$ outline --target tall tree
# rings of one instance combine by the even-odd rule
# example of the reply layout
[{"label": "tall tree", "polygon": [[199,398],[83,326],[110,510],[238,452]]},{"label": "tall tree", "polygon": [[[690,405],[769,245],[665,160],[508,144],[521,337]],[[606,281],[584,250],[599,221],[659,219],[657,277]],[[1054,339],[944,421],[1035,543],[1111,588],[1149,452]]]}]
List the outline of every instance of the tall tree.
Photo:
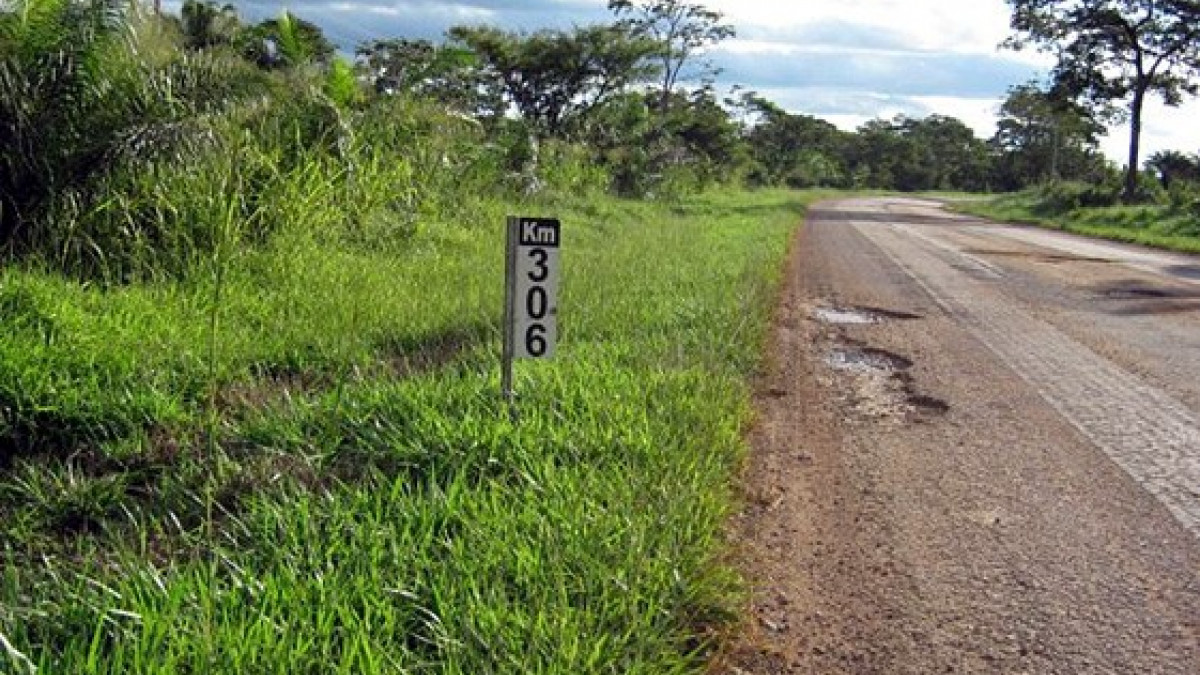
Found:
[{"label": "tall tree", "polygon": [[478,59],[470,50],[452,45],[438,45],[423,39],[389,38],[362,43],[356,50],[357,61],[377,93],[386,95],[404,92],[414,96],[433,99],[452,109],[465,113],[476,113],[482,108],[494,108],[482,100],[480,93]]},{"label": "tall tree", "polygon": [[194,49],[201,49],[233,43],[240,29],[240,19],[236,9],[231,3],[220,6],[211,0],[184,0],[181,9],[181,27],[186,45]]},{"label": "tall tree", "polygon": [[1011,87],[1001,107],[996,133],[991,142],[1001,155],[998,177],[1001,189],[1019,189],[1035,183],[1062,178],[1080,178],[1089,173],[1100,160],[1097,153],[1098,137],[1105,130],[1088,109],[1053,89],[1045,90],[1035,81]]},{"label": "tall tree", "polygon": [[[702,5],[676,0],[609,0],[608,7],[638,34],[649,38],[658,45],[657,56],[661,67],[659,101],[660,109],[665,117],[671,104],[671,94],[689,64],[706,48],[735,35],[735,28],[723,22],[723,15]],[[704,64],[702,77],[716,72],[710,64]]]},{"label": "tall tree", "polygon": [[1179,151],[1168,150],[1155,153],[1146,160],[1146,168],[1157,173],[1161,184],[1165,189],[1169,189],[1174,181],[1182,181],[1195,182],[1200,181],[1200,156],[1191,156]]},{"label": "tall tree", "polygon": [[1127,100],[1130,137],[1124,195],[1127,200],[1136,197],[1144,104],[1150,94],[1159,94],[1167,105],[1179,105],[1185,95],[1194,95],[1198,90],[1196,79],[1200,74],[1200,3],[1195,0],[1007,0],[1013,11],[1011,25],[1016,34],[1005,43],[1010,47],[1020,49],[1031,44],[1058,57],[1054,75],[1057,86],[1092,103],[1101,105]]},{"label": "tall tree", "polygon": [[620,26],[601,25],[574,29],[570,31],[544,30],[531,34],[514,33],[488,27],[453,27],[449,33],[453,44],[463,46],[472,52],[492,85],[542,136],[562,136],[567,130],[568,126],[629,86],[656,74],[646,61],[655,46]]}]

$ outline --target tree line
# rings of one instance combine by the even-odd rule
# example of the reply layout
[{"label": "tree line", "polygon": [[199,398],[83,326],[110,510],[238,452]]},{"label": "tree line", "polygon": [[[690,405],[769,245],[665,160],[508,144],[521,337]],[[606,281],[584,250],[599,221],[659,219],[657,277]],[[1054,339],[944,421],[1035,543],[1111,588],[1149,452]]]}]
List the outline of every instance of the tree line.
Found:
[{"label": "tree line", "polygon": [[[1130,128],[1128,157],[1121,196],[1131,202],[1144,196],[1140,176],[1141,142],[1145,105],[1150,96],[1157,95],[1168,105],[1177,105],[1200,90],[1200,2],[1193,0],[1099,0],[1081,3],[1074,0],[1007,0],[1012,10],[1011,26],[1015,34],[1005,44],[1014,50],[1032,47],[1054,56],[1056,63],[1051,75],[1052,89],[1059,100],[1075,102],[1095,120],[1128,121]],[[1152,157],[1150,168],[1158,172],[1164,185],[1173,178],[1191,174],[1200,161],[1177,152]],[[1180,159],[1191,166],[1182,174]]]},{"label": "tree line", "polygon": [[[753,92],[735,91],[720,97],[711,84],[716,71],[701,59],[705,50],[736,34],[719,13],[683,1],[610,2],[614,22],[565,30],[507,31],[491,27],[459,26],[450,29],[442,43],[401,37],[374,40],[355,47],[355,66],[374,96],[422,96],[496,127],[514,111],[536,140],[560,139],[592,146],[606,165],[622,170],[617,185],[632,190],[646,187],[636,177],[687,166],[703,181],[708,176],[741,176],[755,184],[902,189],[1009,189],[1047,178],[1037,159],[1046,154],[1061,160],[1048,173],[1060,176],[1090,176],[1103,164],[1095,148],[1099,128],[1082,109],[1066,105],[1055,111],[1051,94],[1027,85],[1014,89],[1000,132],[993,139],[979,139],[963,122],[944,116],[871,121],[855,132],[842,132],[815,117],[791,113]],[[183,5],[183,28],[189,45],[201,48],[238,44],[246,56],[261,60],[260,41],[276,21],[241,28],[235,8],[190,0]],[[309,30],[312,54],[328,59],[335,53],[313,25],[301,21]],[[1040,139],[1043,130],[1060,122],[1064,126],[1058,139]],[[643,157],[630,157],[634,148],[646,149]]]},{"label": "tree line", "polygon": [[[711,84],[717,71],[702,60],[705,51],[736,34],[721,14],[682,0],[611,0],[614,22],[565,30],[544,30],[528,33],[473,26],[453,27],[442,43],[404,37],[374,40],[357,46],[355,64],[377,94],[423,96],[480,119],[498,120],[514,109],[536,139],[563,139],[593,147],[604,164],[616,171],[615,186],[623,192],[645,191],[664,171],[688,169],[699,184],[718,176],[743,178],[751,184],[913,190],[1010,191],[1054,180],[1112,182],[1115,170],[1097,150],[1107,124],[1127,119],[1132,123],[1129,158],[1122,188],[1124,198],[1135,199],[1144,184],[1139,145],[1145,99],[1155,92],[1171,104],[1196,91],[1200,18],[1198,3],[1143,0],[1091,3],[1039,0],[1011,0],[1013,37],[1004,45],[1017,50],[1033,45],[1059,56],[1048,82],[1013,85],[1001,107],[995,135],[982,140],[960,120],[945,116],[870,121],[853,132],[843,132],[813,116],[790,113],[755,93],[736,90],[719,98]],[[235,8],[188,0],[184,5],[184,28],[192,45],[232,44],[251,36],[251,46],[264,30],[239,32]],[[1171,150],[1149,158],[1144,165],[1166,188],[1173,179],[1190,181],[1200,167],[1199,157]],[[334,51],[314,29],[314,52],[329,57]],[[1124,112],[1116,103],[1128,98]]]},{"label": "tree line", "polygon": [[[1200,160],[1182,151],[1159,153],[1145,163],[1155,176],[1148,180],[1138,153],[1144,102],[1153,93],[1174,104],[1198,90],[1200,3],[1193,1],[1116,0],[1086,4],[1065,0],[1008,0],[1013,10],[1011,48],[1037,46],[1058,56],[1049,81],[1017,84],[1007,92],[994,135],[980,139],[962,120],[940,115],[873,120],[847,132],[815,117],[790,111],[750,90],[717,91],[717,70],[705,56],[736,33],[721,14],[686,0],[609,0],[610,22],[528,32],[467,25],[452,27],[441,41],[398,37],[367,41],[344,57],[317,25],[285,11],[275,18],[248,24],[233,5],[185,0],[178,15],[147,14],[121,0],[5,0],[0,9],[0,241],[11,250],[48,223],[94,219],[114,179],[111,167],[135,157],[201,151],[214,138],[232,139],[237,124],[214,132],[215,119],[253,118],[284,144],[302,143],[305,152],[325,143],[336,156],[364,120],[386,146],[388,112],[421,106],[475,127],[470,141],[485,150],[505,183],[535,194],[563,168],[554,161],[576,157],[575,175],[602,175],[606,189],[629,196],[663,196],[722,182],[769,186],[988,191],[1016,190],[1054,180],[1116,186],[1126,199],[1195,183]],[[1123,179],[1097,148],[1106,125],[1122,115],[1132,121],[1129,165]],[[260,114],[265,102],[293,112],[281,118]]]}]

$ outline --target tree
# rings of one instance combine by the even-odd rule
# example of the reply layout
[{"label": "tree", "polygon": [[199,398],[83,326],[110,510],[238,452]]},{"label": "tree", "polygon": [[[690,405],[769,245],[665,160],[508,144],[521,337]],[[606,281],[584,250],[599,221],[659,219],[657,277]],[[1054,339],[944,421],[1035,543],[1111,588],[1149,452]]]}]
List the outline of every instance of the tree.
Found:
[{"label": "tree", "polygon": [[236,9],[231,3],[220,6],[210,0],[184,0],[181,9],[181,26],[186,46],[195,49],[203,49],[233,43],[240,29],[240,20]]},{"label": "tree", "polygon": [[335,48],[316,24],[300,18],[285,10],[276,19],[268,19],[243,30],[239,39],[244,56],[264,68],[292,67],[314,62],[327,64],[334,55]]},{"label": "tree", "polygon": [[991,156],[986,142],[976,136],[973,130],[960,120],[952,117],[934,114],[922,119],[905,119],[900,125],[900,130],[920,151],[923,172],[929,176],[925,189],[940,189],[974,191],[988,190],[991,171]]},{"label": "tree", "polygon": [[942,189],[975,191],[988,190],[991,171],[991,157],[986,143],[976,137],[970,128],[955,118],[937,115],[918,120],[901,115],[891,120],[872,120],[861,126],[849,145],[848,157],[851,173],[862,186],[909,191]]},{"label": "tree", "polygon": [[655,46],[618,25],[577,28],[572,31],[544,30],[531,34],[514,33],[488,27],[453,27],[449,34],[453,42],[464,47],[474,54],[490,86],[543,136],[563,136],[571,124],[578,123],[594,109],[629,86],[653,75],[656,71],[646,63]]},{"label": "tree", "polygon": [[805,115],[790,114],[772,102],[751,93],[743,97],[741,106],[755,121],[745,134],[755,162],[755,168],[751,178],[754,182],[769,185],[785,184],[794,187],[827,186],[840,186],[844,181],[845,168],[842,159],[846,136],[829,122]]},{"label": "tree", "polygon": [[1146,168],[1158,174],[1158,178],[1164,189],[1170,189],[1172,183],[1176,181],[1184,181],[1193,182],[1200,181],[1200,156],[1189,156],[1182,152],[1169,150],[1158,152],[1150,156],[1146,162]]},{"label": "tree", "polygon": [[745,146],[740,137],[740,128],[721,104],[710,87],[703,87],[678,100],[671,108],[672,112],[666,123],[665,128],[669,135],[667,141],[683,152],[675,153],[681,164],[688,165],[699,186],[727,180],[737,174],[739,166],[747,160]]},{"label": "tree", "polygon": [[1015,33],[1005,44],[1018,50],[1031,44],[1058,57],[1053,76],[1058,87],[1095,105],[1127,101],[1130,137],[1124,196],[1127,201],[1136,198],[1138,181],[1140,140],[1146,96],[1158,93],[1167,105],[1178,105],[1185,96],[1197,93],[1196,77],[1200,76],[1200,1],[1187,0],[1007,0],[1013,10],[1011,26]]},{"label": "tree", "polygon": [[[609,0],[608,7],[638,35],[647,37],[658,46],[656,53],[661,69],[660,78],[659,107],[665,118],[671,103],[671,93],[684,73],[684,69],[703,49],[735,35],[735,28],[722,22],[723,15],[697,4],[686,3],[681,0]],[[712,74],[715,70],[706,63],[704,75]]]},{"label": "tree", "polygon": [[357,62],[378,94],[395,94],[404,92],[417,97],[433,99],[452,109],[467,113],[476,113],[480,108],[497,107],[487,105],[482,101],[479,90],[478,58],[470,50],[450,45],[437,45],[427,40],[396,38],[376,40],[361,44],[356,51]]},{"label": "tree", "polygon": [[1001,154],[997,177],[1000,189],[1018,189],[1049,180],[1082,178],[1092,173],[1102,161],[1097,152],[1098,138],[1104,128],[1087,109],[1053,89],[1045,90],[1034,82],[1011,87],[1001,107],[996,133],[990,143]]}]

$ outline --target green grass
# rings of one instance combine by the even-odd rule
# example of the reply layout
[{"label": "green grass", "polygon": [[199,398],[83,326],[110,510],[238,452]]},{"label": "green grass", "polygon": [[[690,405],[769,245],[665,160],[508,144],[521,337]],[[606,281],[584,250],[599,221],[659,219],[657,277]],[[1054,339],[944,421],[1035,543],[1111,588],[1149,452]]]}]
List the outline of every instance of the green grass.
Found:
[{"label": "green grass", "polygon": [[[812,194],[721,192],[660,206],[598,198],[519,207],[481,199],[455,223],[430,222],[394,246],[377,247],[282,233],[265,246],[227,248],[206,272],[117,286],[70,279],[30,265],[0,272],[0,561],[0,672],[87,673],[605,673],[699,673],[712,639],[739,605],[737,577],[719,561],[749,414],[747,380],[757,369],[787,241]],[[510,210],[553,212],[565,221],[560,358],[518,365],[520,424],[512,423],[499,396],[498,367],[503,215]]]},{"label": "green grass", "polygon": [[954,210],[997,220],[1029,224],[1100,238],[1189,253],[1200,253],[1200,217],[1185,210],[1159,205],[1085,207],[1062,211],[1047,208],[1045,203],[1036,192],[1022,192],[982,201],[957,201],[950,205]]}]

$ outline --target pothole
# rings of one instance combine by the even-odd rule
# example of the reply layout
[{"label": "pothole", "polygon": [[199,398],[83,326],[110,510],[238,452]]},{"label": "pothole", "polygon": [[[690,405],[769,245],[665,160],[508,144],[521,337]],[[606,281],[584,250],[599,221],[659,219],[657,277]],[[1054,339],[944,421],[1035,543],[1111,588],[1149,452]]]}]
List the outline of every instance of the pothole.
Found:
[{"label": "pothole", "polygon": [[816,307],[811,314],[818,321],[829,324],[848,325],[865,325],[878,323],[882,320],[874,315],[860,310],[831,307]]},{"label": "pothole", "polygon": [[826,363],[836,370],[855,372],[867,374],[890,374],[909,369],[913,366],[913,362],[905,357],[884,350],[872,348],[844,347],[838,347],[831,350],[826,358]]},{"label": "pothole", "polygon": [[914,362],[908,358],[890,351],[853,344],[844,344],[828,350],[825,360],[829,368],[847,375],[851,405],[862,419],[889,420],[894,423],[920,423],[947,414],[950,410],[949,403],[916,392],[914,378],[907,372],[914,367]]},{"label": "pothole", "polygon": [[1092,287],[1092,291],[1099,297],[1115,300],[1164,300],[1169,299],[1188,300],[1200,298],[1200,292],[1194,288],[1187,288],[1176,285],[1159,285],[1137,280],[1121,280],[1097,285]]},{"label": "pothole", "polygon": [[1106,297],[1116,299],[1162,299],[1174,297],[1170,291],[1156,288],[1132,286],[1130,287],[1115,288],[1102,292]]},{"label": "pothole", "polygon": [[947,414],[950,410],[949,404],[944,401],[928,396],[909,393],[907,397],[907,404],[912,407],[914,412],[920,415],[935,416]]},{"label": "pothole", "polygon": [[882,323],[889,320],[910,320],[922,318],[914,314],[871,307],[850,306],[846,307],[826,305],[813,308],[811,317],[822,323],[838,325],[868,325]]},{"label": "pothole", "polygon": [[1111,259],[1062,253],[1054,253],[981,249],[964,249],[964,253],[979,255],[1030,259],[1035,261],[1052,264],[1070,262],[1079,262],[1111,264],[1117,262]]}]

